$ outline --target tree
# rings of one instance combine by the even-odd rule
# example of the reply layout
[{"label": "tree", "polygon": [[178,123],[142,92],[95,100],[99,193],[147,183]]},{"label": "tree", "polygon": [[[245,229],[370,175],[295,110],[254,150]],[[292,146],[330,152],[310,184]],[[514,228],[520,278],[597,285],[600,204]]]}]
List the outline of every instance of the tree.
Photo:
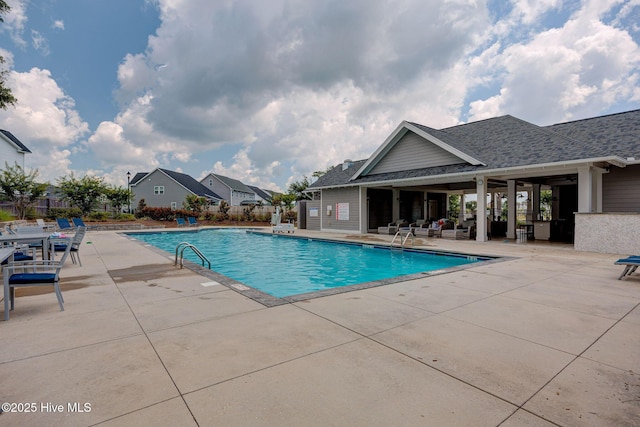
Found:
[{"label": "tree", "polygon": [[105,193],[104,193],[110,202],[115,214],[117,215],[121,213],[122,207],[129,204],[132,196],[130,191],[122,187],[111,186],[113,187],[107,187]]},{"label": "tree", "polygon": [[58,192],[63,196],[62,198],[81,210],[83,216],[88,216],[97,204],[100,197],[108,192],[108,190],[104,183],[102,178],[86,176],[80,179],[76,178],[72,172],[69,177],[65,176],[57,180]]},{"label": "tree", "polygon": [[[5,86],[5,76],[8,71],[4,70],[0,70],[0,108],[5,109],[10,105],[15,105],[17,99],[13,95],[10,88]],[[2,16],[10,11],[10,7],[4,0],[0,0],[0,22],[4,22]],[[0,55],[0,66],[5,63],[5,59]]]},{"label": "tree", "polygon": [[46,192],[47,187],[47,183],[37,183],[36,179],[39,173],[37,169],[26,172],[22,167],[17,164],[14,166],[10,166],[5,161],[5,168],[0,175],[0,198],[7,200],[14,204],[19,219],[25,219],[28,210],[35,202],[38,198],[43,196]]},{"label": "tree", "polygon": [[288,194],[294,195],[296,201],[301,200],[307,200],[311,197],[303,191],[308,188],[310,184],[308,178],[304,175],[303,180],[299,181],[295,181],[290,184],[288,188]]},{"label": "tree", "polygon": [[456,220],[457,220],[458,217],[460,212],[460,196],[457,194],[450,194],[448,197],[449,205],[449,209],[448,216],[449,214],[449,219]]},{"label": "tree", "polygon": [[209,203],[205,197],[198,196],[194,194],[186,195],[185,201],[183,203],[183,208],[186,210],[193,211],[196,216],[200,216]]}]

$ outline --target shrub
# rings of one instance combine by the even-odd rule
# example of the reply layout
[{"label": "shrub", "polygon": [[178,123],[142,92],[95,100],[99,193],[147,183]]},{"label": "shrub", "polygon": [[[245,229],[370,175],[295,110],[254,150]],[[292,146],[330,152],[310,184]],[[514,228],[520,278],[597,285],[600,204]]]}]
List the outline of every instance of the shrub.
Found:
[{"label": "shrub", "polygon": [[109,217],[110,216],[108,212],[100,212],[96,211],[89,214],[88,218],[92,221],[102,222],[106,221]]},{"label": "shrub", "polygon": [[63,218],[67,218],[82,217],[82,213],[80,209],[76,208],[50,208],[47,213],[46,217],[49,219]]},{"label": "shrub", "polygon": [[15,219],[15,217],[9,212],[4,210],[0,210],[0,221],[11,221]]}]

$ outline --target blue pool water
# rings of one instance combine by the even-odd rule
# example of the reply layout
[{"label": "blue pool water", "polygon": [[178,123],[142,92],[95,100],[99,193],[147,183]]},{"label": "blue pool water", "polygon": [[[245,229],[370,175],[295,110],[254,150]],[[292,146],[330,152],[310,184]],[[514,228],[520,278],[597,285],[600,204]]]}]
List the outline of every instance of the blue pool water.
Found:
[{"label": "blue pool water", "polygon": [[[331,242],[321,240],[248,232],[242,229],[205,229],[197,231],[148,233],[127,233],[132,237],[173,254],[177,245],[182,242],[188,242],[196,246],[211,262],[212,270],[277,298],[380,280],[429,271],[445,269],[478,261],[477,257],[453,256],[412,251],[402,251],[368,245]],[[200,259],[187,248],[184,252],[185,259],[201,264]]]}]

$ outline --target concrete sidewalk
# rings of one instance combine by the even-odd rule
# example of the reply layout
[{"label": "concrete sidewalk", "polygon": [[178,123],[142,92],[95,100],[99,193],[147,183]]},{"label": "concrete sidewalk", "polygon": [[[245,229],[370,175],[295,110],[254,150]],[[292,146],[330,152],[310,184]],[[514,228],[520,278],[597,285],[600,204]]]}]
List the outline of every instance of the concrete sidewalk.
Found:
[{"label": "concrete sidewalk", "polygon": [[[2,426],[66,425],[147,426],[246,426],[423,426],[640,426],[640,273],[618,282],[622,267],[613,265],[618,256],[578,252],[561,245],[419,239],[416,244],[471,253],[506,255],[517,259],[472,267],[467,270],[268,308],[187,269],[175,269],[172,259],[112,231],[88,232],[81,249],[83,268],[69,262],[62,271],[65,311],[61,313],[53,293],[18,297],[9,322],[0,322],[0,400],[23,412],[0,414]],[[350,239],[384,240],[386,236],[335,236]]]}]

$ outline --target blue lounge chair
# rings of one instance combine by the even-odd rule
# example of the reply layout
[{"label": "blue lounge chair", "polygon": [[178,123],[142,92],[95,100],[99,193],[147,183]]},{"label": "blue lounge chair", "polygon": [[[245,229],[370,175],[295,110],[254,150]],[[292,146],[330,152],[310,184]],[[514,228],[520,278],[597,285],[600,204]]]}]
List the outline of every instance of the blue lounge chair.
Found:
[{"label": "blue lounge chair", "polygon": [[628,276],[635,272],[640,264],[640,256],[631,256],[617,260],[614,264],[619,265],[624,265],[625,267],[622,273],[617,279],[620,280],[626,276]]},{"label": "blue lounge chair", "polygon": [[[75,227],[84,227],[85,230],[91,230],[97,228],[97,226],[89,226],[85,224],[82,218],[76,217],[71,219]],[[72,256],[73,258],[73,253]]]},{"label": "blue lounge chair", "polygon": [[198,226],[198,225],[197,221],[195,217],[189,217],[187,218],[188,220],[189,226]]},{"label": "blue lounge chair", "polygon": [[64,218],[56,218],[57,223],[60,230],[70,229],[74,228],[71,224],[68,219]]},{"label": "blue lounge chair", "polygon": [[180,218],[176,218],[177,223],[178,227],[181,227],[186,226],[186,223],[184,218],[178,217]]},{"label": "blue lounge chair", "polygon": [[[48,286],[53,286],[61,311],[64,310],[64,302],[59,285],[59,273],[63,266],[66,259],[70,252],[71,244],[71,239],[56,239],[55,242],[60,243],[67,244],[67,249],[62,257],[59,261],[45,260],[18,262],[14,262],[4,267],[3,281],[4,297],[4,317],[5,321],[9,321],[9,311],[14,309],[15,293],[15,287]],[[23,271],[18,274],[17,270]]]}]

